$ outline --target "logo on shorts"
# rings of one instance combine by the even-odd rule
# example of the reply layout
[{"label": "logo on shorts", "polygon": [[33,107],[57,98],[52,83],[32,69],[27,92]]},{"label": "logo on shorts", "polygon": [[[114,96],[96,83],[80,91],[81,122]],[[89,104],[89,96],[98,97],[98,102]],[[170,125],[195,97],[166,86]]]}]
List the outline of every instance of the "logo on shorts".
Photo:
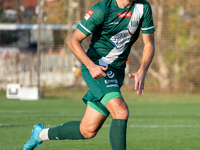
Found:
[{"label": "logo on shorts", "polygon": [[115,74],[111,71],[110,71],[108,72],[107,73],[107,77],[109,78],[113,78]]}]

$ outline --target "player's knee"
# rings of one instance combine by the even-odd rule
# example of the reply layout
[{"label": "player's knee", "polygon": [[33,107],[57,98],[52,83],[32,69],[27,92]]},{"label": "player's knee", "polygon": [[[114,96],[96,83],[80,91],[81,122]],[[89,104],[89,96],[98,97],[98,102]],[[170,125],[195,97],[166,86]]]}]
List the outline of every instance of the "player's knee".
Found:
[{"label": "player's knee", "polygon": [[90,139],[96,136],[97,132],[94,131],[94,132],[86,130],[85,130],[81,132],[83,136],[87,139]]},{"label": "player's knee", "polygon": [[83,136],[87,139],[89,139],[95,137],[98,131],[94,128],[92,127],[87,126],[87,127],[80,126],[80,131]]},{"label": "player's knee", "polygon": [[96,132],[85,132],[83,136],[87,139],[90,139],[96,136]]},{"label": "player's knee", "polygon": [[113,114],[113,118],[116,119],[126,119],[127,120],[129,116],[129,112],[128,107],[123,107],[119,109]]}]

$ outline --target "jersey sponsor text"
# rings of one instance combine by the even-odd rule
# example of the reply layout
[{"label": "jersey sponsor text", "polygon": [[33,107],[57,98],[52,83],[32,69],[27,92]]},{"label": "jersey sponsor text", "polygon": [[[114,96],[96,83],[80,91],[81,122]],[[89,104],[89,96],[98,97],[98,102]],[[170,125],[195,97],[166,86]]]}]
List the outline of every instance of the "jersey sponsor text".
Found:
[{"label": "jersey sponsor text", "polygon": [[128,12],[118,13],[118,18],[131,17],[131,11]]},{"label": "jersey sponsor text", "polygon": [[94,12],[93,10],[90,10],[86,15],[84,18],[87,20],[91,17]]}]

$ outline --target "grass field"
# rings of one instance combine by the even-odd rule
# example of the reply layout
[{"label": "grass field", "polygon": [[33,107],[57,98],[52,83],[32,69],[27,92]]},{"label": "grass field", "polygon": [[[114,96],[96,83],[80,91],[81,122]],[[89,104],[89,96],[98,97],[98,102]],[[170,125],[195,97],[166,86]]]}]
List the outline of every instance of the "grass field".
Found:
[{"label": "grass field", "polygon": [[[159,98],[152,94],[146,95],[141,97],[136,95],[131,96],[133,100],[128,100],[127,102],[129,106],[130,116],[128,123],[127,136],[127,150],[200,150],[200,101],[193,99],[192,95],[183,95],[182,100],[180,95],[170,95],[168,96],[160,94],[160,99],[166,99],[162,101],[158,101]],[[0,150],[21,150],[25,142],[29,139],[33,125],[37,123],[41,123],[48,127],[53,127],[62,123],[73,120],[80,120],[85,110],[85,105],[81,100],[61,99],[44,99],[37,101],[31,101],[9,100],[1,97],[0,102]],[[109,117],[100,131],[95,138],[88,140],[84,140],[72,141],[68,140],[60,141],[48,141],[43,143],[37,150],[112,150],[109,143],[109,129],[112,118]],[[197,94],[194,98],[198,98]]]}]

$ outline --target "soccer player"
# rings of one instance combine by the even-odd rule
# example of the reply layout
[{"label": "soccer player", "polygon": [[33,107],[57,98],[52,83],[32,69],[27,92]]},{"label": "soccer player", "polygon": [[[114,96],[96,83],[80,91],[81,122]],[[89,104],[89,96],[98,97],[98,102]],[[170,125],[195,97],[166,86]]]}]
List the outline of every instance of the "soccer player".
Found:
[{"label": "soccer player", "polygon": [[[77,58],[82,64],[82,75],[89,88],[89,90],[83,98],[83,100],[87,106],[85,113],[81,121],[73,121],[62,124],[53,128],[46,128],[40,124],[35,125],[30,139],[24,146],[23,150],[31,150],[40,145],[43,141],[50,140],[58,140],[69,139],[73,140],[93,138],[101,127],[110,113],[113,118],[110,129],[110,141],[112,150],[126,150],[126,134],[127,122],[129,115],[128,107],[120,91],[120,87],[123,85],[126,63],[131,47],[138,37],[141,31],[144,44],[143,55],[141,65],[137,72],[129,75],[129,77],[135,79],[135,89],[138,95],[144,95],[144,83],[146,74],[149,66],[153,58],[155,49],[154,42],[154,26],[151,7],[147,1],[143,0],[104,0],[94,5],[78,25],[69,42],[68,45],[71,50]],[[81,46],[81,42],[92,33],[91,43],[86,53]]]}]

